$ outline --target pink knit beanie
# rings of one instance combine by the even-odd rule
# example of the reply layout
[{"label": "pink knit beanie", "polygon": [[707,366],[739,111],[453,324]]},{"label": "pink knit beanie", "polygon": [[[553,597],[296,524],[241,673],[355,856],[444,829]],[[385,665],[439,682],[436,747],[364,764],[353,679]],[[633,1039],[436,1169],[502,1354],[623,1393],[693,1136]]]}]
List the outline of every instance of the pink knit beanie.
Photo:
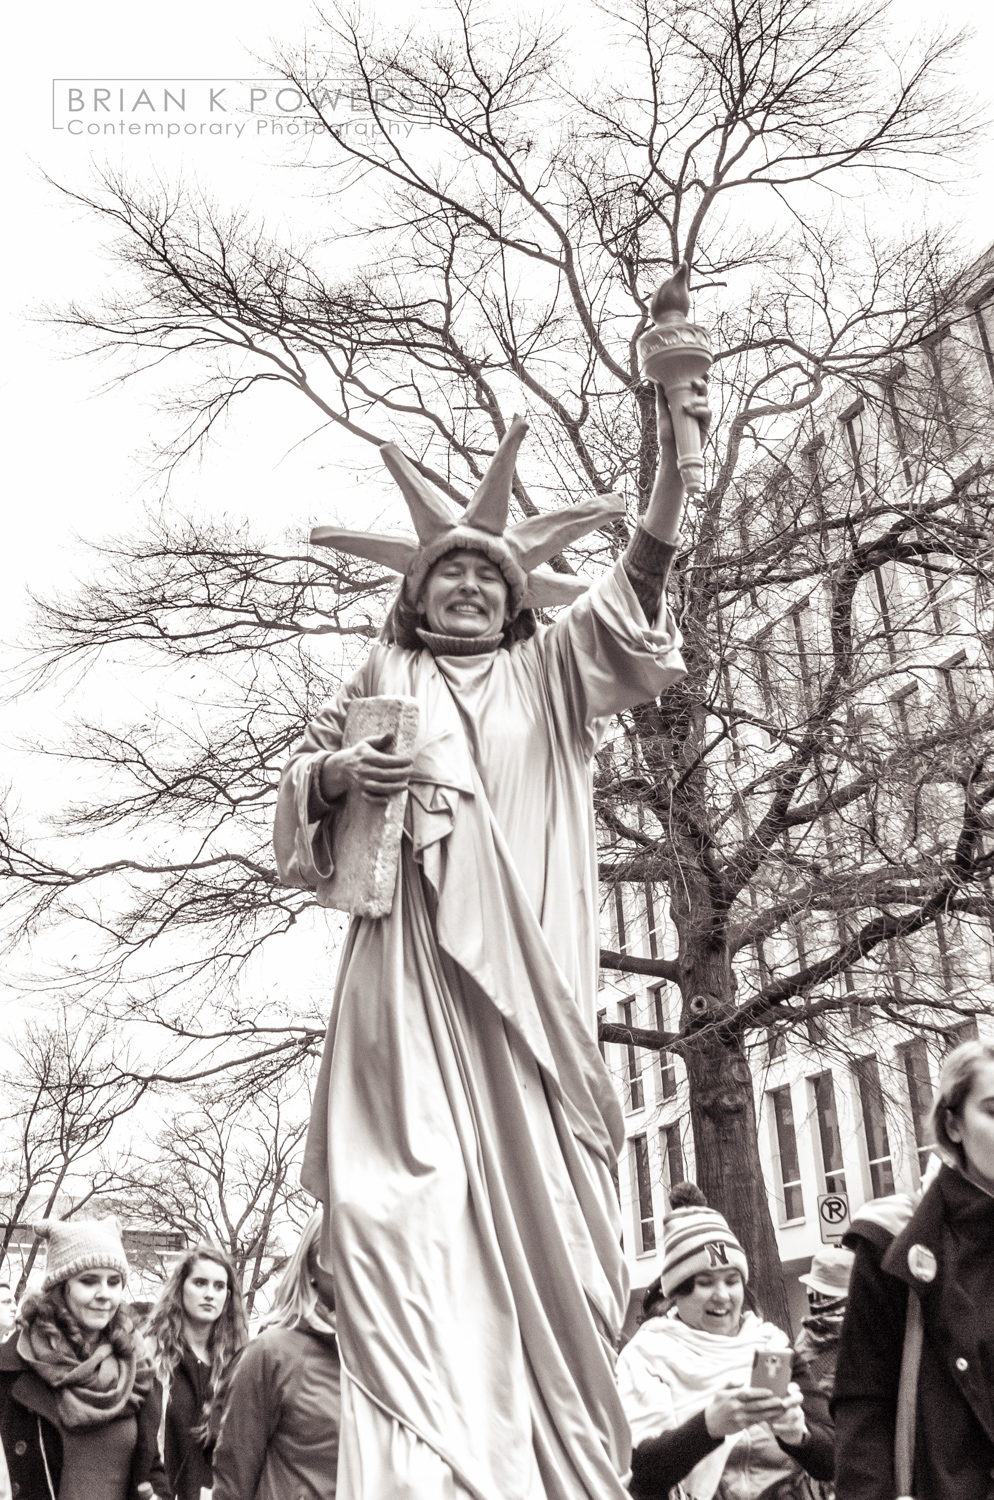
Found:
[{"label": "pink knit beanie", "polygon": [[77,1220],[73,1221],[43,1220],[34,1225],[35,1234],[47,1242],[47,1258],[42,1290],[46,1291],[85,1270],[104,1268],[118,1271],[125,1280],[130,1272],[117,1219],[112,1216],[99,1220]]}]

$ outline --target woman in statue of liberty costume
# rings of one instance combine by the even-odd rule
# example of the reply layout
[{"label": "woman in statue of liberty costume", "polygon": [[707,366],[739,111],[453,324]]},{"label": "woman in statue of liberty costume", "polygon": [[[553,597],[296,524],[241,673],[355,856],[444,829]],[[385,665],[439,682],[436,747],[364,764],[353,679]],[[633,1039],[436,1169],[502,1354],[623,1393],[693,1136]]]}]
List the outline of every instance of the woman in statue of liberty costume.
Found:
[{"label": "woman in statue of liberty costume", "polygon": [[[631,1442],[615,1386],[613,1347],[627,1308],[628,1286],[613,1173],[624,1125],[596,1040],[598,893],[591,760],[612,714],[655,697],[684,674],[678,632],[662,594],[676,545],[684,495],[666,402],[657,386],[660,463],[650,503],[623,558],[592,585],[538,567],[563,546],[624,513],[621,498],[609,495],[507,527],[514,461],[527,425],[515,417],[469,507],[459,517],[392,445],[381,451],[410,508],[417,539],[319,529],[312,540],[389,565],[405,577],[381,638],[362,668],[317,715],[283,773],[274,839],[282,880],[321,893],[332,873],[330,832],[350,785],[376,797],[409,787],[407,819],[392,911],[382,919],[354,918],[343,951],[312,1116],[303,1180],[326,1208],[322,1256],[336,1277],[343,1390],[338,1500],[623,1500]],[[344,718],[353,697],[411,695],[420,705],[420,732],[410,758],[373,739],[341,749]],[[685,411],[706,426],[709,415],[701,384]],[[535,625],[532,607],[565,605],[552,625]]]}]

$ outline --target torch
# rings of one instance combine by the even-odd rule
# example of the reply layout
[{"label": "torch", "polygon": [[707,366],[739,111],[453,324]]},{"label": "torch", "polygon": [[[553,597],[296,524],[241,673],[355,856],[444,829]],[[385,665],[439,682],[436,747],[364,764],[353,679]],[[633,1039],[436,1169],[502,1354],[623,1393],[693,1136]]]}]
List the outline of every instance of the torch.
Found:
[{"label": "torch", "polygon": [[697,420],[683,412],[684,403],[697,398],[690,381],[706,375],[713,361],[713,353],[708,332],[688,320],[690,306],[688,265],[685,261],[675,274],[658,288],[649,306],[654,327],[638,338],[638,355],[643,378],[661,386],[669,408],[676,439],[677,465],[687,493],[696,494],[703,490],[703,466],[700,428]]}]

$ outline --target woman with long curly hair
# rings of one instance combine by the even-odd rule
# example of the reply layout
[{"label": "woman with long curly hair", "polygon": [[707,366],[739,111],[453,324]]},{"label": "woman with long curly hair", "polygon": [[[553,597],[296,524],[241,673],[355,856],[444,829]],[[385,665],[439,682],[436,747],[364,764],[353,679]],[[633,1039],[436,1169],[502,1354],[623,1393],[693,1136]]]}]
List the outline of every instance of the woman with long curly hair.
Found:
[{"label": "woman with long curly hair", "polygon": [[335,1328],[335,1281],[318,1259],[322,1212],[319,1208],[310,1218],[286,1268],[261,1332],[245,1350],[234,1370],[225,1399],[221,1430],[214,1456],[214,1500],[280,1500],[303,1494],[311,1500],[335,1500],[337,1478],[340,1405],[340,1368]]},{"label": "woman with long curly hair", "polygon": [[151,1500],[153,1494],[167,1499],[170,1493],[158,1455],[161,1396],[141,1334],[136,1329],[123,1297],[129,1269],[116,1220],[42,1222],[35,1232],[49,1243],[41,1293],[24,1298],[17,1329],[0,1347],[0,1435],[10,1471],[12,1492],[20,1500]]},{"label": "woman with long curly hair", "polygon": [[200,1500],[201,1488],[211,1488],[211,1412],[220,1384],[230,1364],[247,1341],[247,1323],[238,1279],[228,1256],[211,1245],[201,1244],[177,1263],[152,1310],[146,1328],[154,1367],[163,1389],[162,1447],[170,1495],[177,1500]]}]

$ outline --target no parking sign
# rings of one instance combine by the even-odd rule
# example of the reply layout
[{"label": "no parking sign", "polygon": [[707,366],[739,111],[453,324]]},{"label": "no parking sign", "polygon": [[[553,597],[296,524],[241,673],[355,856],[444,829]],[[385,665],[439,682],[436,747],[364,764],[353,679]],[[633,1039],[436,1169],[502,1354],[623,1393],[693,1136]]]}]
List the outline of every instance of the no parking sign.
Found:
[{"label": "no parking sign", "polygon": [[848,1230],[850,1222],[848,1196],[842,1193],[828,1193],[819,1196],[817,1200],[820,1235],[823,1243],[830,1244],[838,1242]]}]

